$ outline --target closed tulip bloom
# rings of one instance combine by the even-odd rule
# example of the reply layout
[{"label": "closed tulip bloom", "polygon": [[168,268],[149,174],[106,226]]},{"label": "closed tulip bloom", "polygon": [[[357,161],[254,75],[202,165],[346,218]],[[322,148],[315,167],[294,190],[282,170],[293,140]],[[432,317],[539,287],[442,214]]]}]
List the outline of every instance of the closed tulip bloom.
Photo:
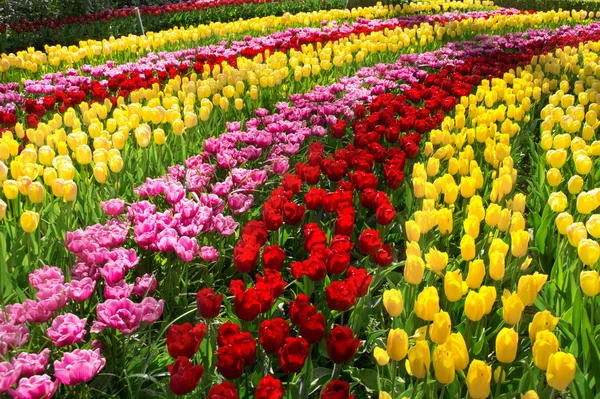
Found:
[{"label": "closed tulip bloom", "polygon": [[426,179],[419,177],[417,177],[413,179],[413,194],[415,198],[423,198],[425,195],[426,189]]},{"label": "closed tulip bloom", "polygon": [[523,276],[519,279],[517,291],[520,298],[525,306],[529,306],[534,302],[546,281],[548,276],[537,272],[532,275],[527,275]]},{"label": "closed tulip bloom", "polygon": [[478,218],[474,215],[469,215],[465,220],[463,223],[463,228],[466,234],[472,237],[472,238],[476,238],[479,236],[480,228],[480,222]]},{"label": "closed tulip bloom", "polygon": [[455,368],[457,370],[462,370],[466,369],[469,363],[469,355],[467,347],[463,335],[459,332],[451,334],[445,344],[451,347]]},{"label": "closed tulip bloom", "polygon": [[373,352],[373,355],[376,361],[379,366],[384,366],[388,364],[390,359],[388,354],[387,351],[379,347],[376,347]]},{"label": "closed tulip bloom", "polygon": [[436,380],[441,384],[445,385],[450,384],[454,381],[455,377],[455,370],[453,356],[451,348],[446,344],[436,346],[433,355],[433,364]]},{"label": "closed tulip bloom", "polygon": [[510,229],[509,227],[509,232],[514,232],[518,231],[525,230],[526,224],[526,222],[523,216],[520,212],[514,212],[511,218]]},{"label": "closed tulip bloom", "polygon": [[583,223],[579,222],[575,222],[570,225],[567,229],[567,235],[570,245],[577,247],[579,246],[579,242],[583,239],[587,239],[587,231]]},{"label": "closed tulip bloom", "polygon": [[378,399],[393,399],[391,395],[388,393],[384,391],[381,391],[379,394],[379,395]]},{"label": "closed tulip bloom", "polygon": [[479,288],[479,293],[483,296],[484,300],[485,308],[485,313],[486,315],[490,313],[496,300],[497,295],[496,288],[493,286],[483,286]]},{"label": "closed tulip bloom", "polygon": [[561,192],[554,192],[549,196],[548,203],[553,212],[564,212],[568,204],[568,200],[565,194]]},{"label": "closed tulip bloom", "polygon": [[386,310],[390,316],[395,317],[399,316],[402,312],[403,308],[403,300],[401,291],[395,289],[392,289],[384,291],[383,296],[383,303]]},{"label": "closed tulip bloom", "polygon": [[184,123],[185,127],[189,129],[195,127],[198,123],[198,118],[196,114],[192,112],[186,112],[184,115]]},{"label": "closed tulip bloom", "polygon": [[43,202],[45,197],[45,190],[41,183],[37,182],[30,183],[32,184],[29,186],[28,197],[29,199],[32,203],[37,204]]},{"label": "closed tulip bloom", "polygon": [[548,366],[546,374],[546,378],[549,386],[559,391],[565,390],[573,380],[575,376],[577,365],[576,359],[573,355],[562,352],[558,352],[551,355],[548,361]]},{"label": "closed tulip bloom", "polygon": [[590,157],[584,155],[580,155],[574,159],[576,170],[579,175],[587,175],[591,171],[593,164],[593,163]]},{"label": "closed tulip bloom", "polygon": [[5,180],[3,183],[3,192],[5,197],[9,200],[11,200],[17,198],[19,191],[17,182],[14,180]]},{"label": "closed tulip bloom", "polygon": [[524,307],[523,303],[517,293],[511,293],[506,289],[502,298],[503,308],[503,318],[506,323],[512,326],[518,324],[521,318]]},{"label": "closed tulip bloom", "polygon": [[505,381],[506,377],[506,372],[502,370],[502,368],[503,367],[499,366],[494,370],[493,377],[495,382],[498,383],[498,382],[502,383]]},{"label": "closed tulip bloom", "polygon": [[505,256],[498,251],[494,251],[489,253],[490,264],[489,267],[489,273],[491,278],[496,281],[502,280],[505,274]]},{"label": "closed tulip bloom", "polygon": [[467,207],[467,216],[473,215],[477,217],[482,222],[485,218],[485,209],[483,206],[483,201],[480,195],[476,195],[471,198]]},{"label": "closed tulip bloom", "polygon": [[561,171],[555,168],[552,168],[547,171],[546,175],[548,183],[550,187],[555,187],[559,185],[561,183],[562,177]]},{"label": "closed tulip bloom", "polygon": [[574,175],[569,179],[568,184],[568,189],[569,193],[574,195],[578,194],[582,191],[584,183],[584,181],[582,177],[578,175]]},{"label": "closed tulip bloom", "polygon": [[517,352],[518,346],[518,333],[514,329],[510,328],[503,328],[496,337],[495,348],[496,352],[496,356],[499,362],[504,363],[511,363],[515,360]]},{"label": "closed tulip bloom", "polygon": [[592,192],[581,192],[577,197],[576,206],[577,212],[584,215],[590,214],[592,212],[598,207],[598,202],[596,198]]},{"label": "closed tulip bloom", "polygon": [[453,229],[453,215],[451,210],[447,208],[443,208],[438,211],[438,226],[439,230],[442,235],[446,235],[452,233]]},{"label": "closed tulip bloom", "polygon": [[422,282],[424,273],[425,265],[423,260],[419,257],[411,255],[407,259],[405,264],[404,273],[404,278],[408,284],[413,284],[417,285]]},{"label": "closed tulip bloom", "polygon": [[557,150],[551,150],[547,151],[546,156],[546,161],[554,168],[560,169],[565,163],[567,159],[567,151],[563,149],[559,149]]},{"label": "closed tulip bloom", "polygon": [[578,245],[578,254],[579,258],[585,265],[590,266],[595,265],[600,257],[600,246],[597,241],[588,239],[582,239]]},{"label": "closed tulip bloom", "polygon": [[427,340],[421,341],[416,341],[415,345],[409,349],[407,354],[408,358],[406,361],[406,368],[409,375],[413,376],[420,379],[425,378],[425,377],[429,370],[431,361],[430,356],[430,350]]},{"label": "closed tulip bloom", "polygon": [[570,225],[573,224],[573,218],[570,214],[566,212],[563,212],[558,215],[557,216],[555,222],[559,233],[563,235],[567,234],[567,230]]},{"label": "closed tulip bloom", "polygon": [[528,231],[521,230],[521,231],[510,232],[511,238],[511,252],[513,256],[517,257],[526,256],[528,249],[528,244],[530,239],[530,235]]},{"label": "closed tulip bloom", "polygon": [[26,211],[20,215],[20,223],[21,227],[26,233],[30,233],[34,232],[37,228],[40,220],[40,215],[36,212],[30,211]]},{"label": "closed tulip bloom", "polygon": [[498,229],[502,232],[504,232],[508,230],[510,224],[511,216],[511,212],[510,210],[505,208],[500,213],[500,218],[497,225]]},{"label": "closed tulip bloom", "polygon": [[109,159],[109,166],[110,170],[114,173],[118,173],[123,169],[124,163],[123,158],[119,155],[117,155]]},{"label": "closed tulip bloom", "polygon": [[490,204],[486,210],[485,221],[485,222],[488,226],[493,227],[497,226],[500,220],[500,216],[502,209],[500,205],[492,203],[493,204]]},{"label": "closed tulip bloom", "polygon": [[474,177],[468,176],[463,176],[461,177],[460,188],[460,192],[462,197],[465,198],[470,198],[474,196],[476,191],[476,180]]},{"label": "closed tulip bloom", "polygon": [[597,271],[593,270],[589,270],[580,272],[580,283],[583,293],[588,296],[593,297],[597,296],[600,291],[600,277]]},{"label": "closed tulip bloom", "polygon": [[529,390],[531,391],[528,391],[524,394],[521,395],[521,399],[539,399],[539,397],[537,393],[533,390]]},{"label": "closed tulip bloom", "polygon": [[419,227],[417,223],[413,220],[408,220],[405,224],[406,235],[408,240],[411,241],[418,242],[420,238],[421,232]]},{"label": "closed tulip bloom", "polygon": [[474,399],[486,399],[490,394],[490,385],[492,374],[491,366],[480,360],[473,360],[471,363],[466,377],[468,390],[470,397]]},{"label": "closed tulip bloom", "polygon": [[421,257],[421,250],[419,245],[418,242],[411,241],[406,244],[406,249],[405,253],[407,258],[410,255],[415,255],[413,256]]},{"label": "closed tulip bloom", "polygon": [[440,311],[438,290],[434,287],[428,287],[418,294],[417,300],[415,304],[415,312],[417,316],[423,320],[428,321],[432,321],[435,314]]},{"label": "closed tulip bloom", "polygon": [[466,281],[468,288],[472,289],[476,289],[480,287],[485,277],[486,273],[485,266],[483,260],[477,259],[469,262],[469,267],[467,276]]},{"label": "closed tulip bloom", "polygon": [[592,237],[596,238],[600,238],[600,214],[592,214],[588,220],[585,225],[587,231]]},{"label": "closed tulip bloom", "polygon": [[433,342],[439,345],[445,343],[449,336],[451,331],[451,322],[450,315],[444,311],[440,311],[434,315],[430,333],[430,337]]},{"label": "closed tulip bloom", "polygon": [[425,256],[425,260],[427,263],[427,267],[437,273],[441,273],[446,266],[448,262],[448,255],[446,252],[442,252],[434,248],[432,248]]},{"label": "closed tulip bloom", "polygon": [[63,189],[63,197],[65,201],[71,202],[75,201],[75,200],[77,196],[77,187],[76,183],[71,180],[69,180],[64,182]]},{"label": "closed tulip bloom", "polygon": [[537,367],[542,370],[546,370],[548,366],[548,361],[550,356],[558,351],[559,346],[557,337],[551,331],[543,330],[537,333],[535,342],[532,348],[534,362]]},{"label": "closed tulip bloom", "polygon": [[462,275],[460,270],[446,272],[444,279],[444,292],[447,298],[451,302],[455,302],[461,299],[467,290],[467,286],[462,279]]},{"label": "closed tulip bloom", "polygon": [[1,198],[0,200],[0,221],[4,218],[6,213],[7,205]]},{"label": "closed tulip bloom", "polygon": [[103,184],[105,183],[108,177],[108,168],[106,164],[102,162],[99,162],[94,165],[93,171],[94,177],[98,183]]},{"label": "closed tulip bloom", "polygon": [[440,167],[440,163],[439,159],[432,157],[428,159],[428,160],[426,168],[427,174],[429,177],[433,177],[437,175],[438,172]]},{"label": "closed tulip bloom", "polygon": [[389,332],[387,342],[387,353],[392,360],[399,361],[405,358],[407,354],[408,348],[408,337],[407,333],[403,330],[398,328],[399,329],[391,329]]},{"label": "closed tulip bloom", "polygon": [[173,132],[176,136],[180,136],[183,134],[185,127],[184,121],[180,119],[175,119],[172,123]]},{"label": "closed tulip bloom", "polygon": [[517,193],[513,198],[512,209],[515,212],[525,213],[526,203],[526,197],[525,195],[521,193]]},{"label": "closed tulip bloom", "polygon": [[530,339],[535,343],[536,337],[538,332],[546,330],[551,331],[555,328],[558,323],[559,318],[553,316],[549,311],[545,310],[546,311],[537,312],[534,316],[531,323],[529,325],[528,330]]},{"label": "closed tulip bloom", "polygon": [[470,291],[467,296],[465,302],[464,306],[465,314],[469,320],[473,321],[477,321],[481,320],[485,313],[485,298],[481,294],[474,291]]},{"label": "closed tulip bloom", "polygon": [[476,252],[475,243],[474,238],[468,235],[464,235],[461,240],[460,244],[461,254],[465,261],[469,261],[475,258]]}]

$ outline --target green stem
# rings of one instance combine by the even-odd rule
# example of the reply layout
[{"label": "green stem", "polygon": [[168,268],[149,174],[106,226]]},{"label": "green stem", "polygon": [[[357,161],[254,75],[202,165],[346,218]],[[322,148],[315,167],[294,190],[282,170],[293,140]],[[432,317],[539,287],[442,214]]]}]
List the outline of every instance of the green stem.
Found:
[{"label": "green stem", "polygon": [[442,385],[442,388],[440,394],[439,399],[443,399],[444,397],[444,396],[446,385]]},{"label": "green stem", "polygon": [[395,397],[396,389],[396,384],[397,380],[396,375],[397,369],[397,365],[396,361],[392,360],[391,362],[391,366],[392,370],[391,369],[392,383],[392,390],[391,395],[393,399]]},{"label": "green stem", "polygon": [[504,365],[505,364],[501,363],[500,368],[500,373],[498,381],[496,387],[494,398],[496,398],[499,396],[501,388],[502,383],[502,379],[504,371]]}]

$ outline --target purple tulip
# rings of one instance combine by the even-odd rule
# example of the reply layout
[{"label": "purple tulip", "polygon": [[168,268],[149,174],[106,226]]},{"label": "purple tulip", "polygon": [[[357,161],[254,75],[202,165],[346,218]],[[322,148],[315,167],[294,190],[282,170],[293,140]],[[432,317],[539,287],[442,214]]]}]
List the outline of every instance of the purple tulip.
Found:
[{"label": "purple tulip", "polygon": [[43,375],[37,375],[30,378],[23,378],[19,381],[18,386],[15,390],[9,390],[8,392],[14,399],[49,399],[53,396],[58,386],[58,381],[52,381],[51,377],[45,374]]},{"label": "purple tulip", "polygon": [[57,380],[66,385],[71,386],[86,382],[90,380],[97,375],[104,366],[107,361],[100,355],[100,349],[92,350],[85,350],[77,349],[72,352],[68,352],[64,354],[60,361],[54,361],[54,371]]},{"label": "purple tulip", "polygon": [[51,351],[47,348],[38,354],[39,353],[20,353],[17,357],[12,360],[14,367],[20,370],[20,375],[23,377],[27,377],[42,373],[43,373],[48,363],[50,352]]}]

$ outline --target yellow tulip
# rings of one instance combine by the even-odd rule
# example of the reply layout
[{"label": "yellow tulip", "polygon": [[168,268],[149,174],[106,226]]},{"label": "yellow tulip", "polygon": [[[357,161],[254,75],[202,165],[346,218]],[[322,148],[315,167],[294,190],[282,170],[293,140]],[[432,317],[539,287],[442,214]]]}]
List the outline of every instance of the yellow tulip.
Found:
[{"label": "yellow tulip", "polygon": [[585,225],[587,231],[592,237],[596,238],[600,238],[600,214],[593,214],[595,215],[591,215]]},{"label": "yellow tulip", "polygon": [[395,289],[392,289],[384,291],[383,296],[383,303],[386,310],[390,316],[395,317],[399,316],[402,312],[403,308],[403,300],[401,291]]},{"label": "yellow tulip", "polygon": [[467,347],[464,338],[460,332],[450,334],[450,335],[445,344],[450,347],[453,355],[454,365],[456,370],[462,370],[466,369],[469,363],[469,356]]},{"label": "yellow tulip", "polygon": [[479,290],[479,293],[483,296],[484,300],[485,308],[485,314],[489,314],[491,311],[496,300],[497,295],[496,288],[493,286],[481,286]]},{"label": "yellow tulip", "polygon": [[548,204],[554,212],[564,212],[568,204],[568,202],[567,198],[565,194],[561,192],[552,192],[548,200]]},{"label": "yellow tulip", "polygon": [[582,177],[578,175],[574,175],[569,179],[568,184],[568,189],[569,193],[574,195],[579,194],[582,190],[584,183],[583,179]]},{"label": "yellow tulip", "polygon": [[490,394],[490,385],[492,374],[491,366],[480,360],[473,360],[470,364],[466,379],[469,394],[472,399],[486,399]]},{"label": "yellow tulip", "polygon": [[475,253],[476,251],[474,238],[468,235],[464,235],[461,240],[460,244],[461,254],[463,258],[465,261],[469,261],[475,258]]},{"label": "yellow tulip", "polygon": [[451,302],[455,302],[461,299],[466,292],[467,286],[462,279],[462,275],[460,270],[456,270],[454,271],[447,271],[444,278],[444,292],[447,298]]},{"label": "yellow tulip", "polygon": [[539,399],[539,397],[537,393],[533,390],[529,390],[531,391],[528,391],[524,394],[521,395],[521,399]]},{"label": "yellow tulip", "polygon": [[453,215],[451,210],[447,208],[443,208],[438,211],[438,227],[441,234],[446,235],[452,233],[453,229]]},{"label": "yellow tulip", "polygon": [[561,183],[562,177],[561,171],[555,168],[552,168],[547,171],[546,175],[548,183],[551,187],[555,187],[559,185]]},{"label": "yellow tulip", "polygon": [[19,193],[18,183],[14,180],[5,180],[3,183],[3,190],[4,196],[9,200],[11,200],[16,199]]},{"label": "yellow tulip", "polygon": [[479,236],[480,226],[480,221],[477,217],[473,215],[469,215],[465,220],[463,223],[463,226],[465,233],[475,239]]},{"label": "yellow tulip", "polygon": [[530,239],[530,235],[528,231],[521,230],[519,231],[511,232],[511,252],[513,256],[517,257],[526,256],[528,249],[528,244]]},{"label": "yellow tulip", "polygon": [[510,293],[506,289],[502,298],[503,308],[503,318],[506,323],[510,325],[514,325],[518,324],[521,318],[524,309],[524,305],[517,293]]},{"label": "yellow tulip", "polygon": [[384,366],[388,364],[390,359],[388,354],[387,351],[379,347],[376,347],[373,352],[373,355],[376,361],[379,366]]},{"label": "yellow tulip", "polygon": [[577,364],[575,357],[571,354],[567,354],[563,352],[557,352],[549,357],[546,378],[549,386],[559,391],[565,390],[573,380],[575,376]]},{"label": "yellow tulip", "polygon": [[478,321],[482,319],[485,313],[485,300],[482,294],[478,293],[474,291],[470,291],[467,296],[465,302],[464,306],[465,314],[469,320],[474,321]]},{"label": "yellow tulip", "polygon": [[434,315],[430,333],[430,337],[433,342],[439,345],[445,343],[449,336],[451,331],[451,322],[450,315],[444,311],[440,311]]},{"label": "yellow tulip", "polygon": [[502,209],[501,213],[500,214],[500,218],[497,225],[498,229],[502,232],[504,232],[508,230],[511,218],[511,211],[508,209]]},{"label": "yellow tulip", "polygon": [[6,213],[7,205],[1,198],[0,200],[0,221],[4,218]]},{"label": "yellow tulip", "polygon": [[498,204],[491,203],[488,207],[486,211],[485,220],[485,222],[488,226],[493,227],[497,226],[500,220],[500,216],[502,209]]},{"label": "yellow tulip", "polygon": [[496,337],[495,346],[496,356],[499,362],[504,363],[511,363],[515,360],[517,352],[518,346],[518,333],[514,329],[510,328],[503,328]]},{"label": "yellow tulip", "polygon": [[62,197],[67,201],[70,202],[75,201],[75,200],[77,196],[77,187],[76,183],[71,180],[69,180],[64,182],[62,193],[63,193]]},{"label": "yellow tulip", "polygon": [[600,246],[597,241],[588,239],[581,239],[578,245],[578,255],[580,260],[586,265],[591,266],[597,263],[600,256]]},{"label": "yellow tulip", "polygon": [[379,394],[379,395],[378,399],[393,399],[391,395],[388,393],[384,391],[381,391]]},{"label": "yellow tulip", "polygon": [[399,361],[405,358],[407,354],[408,348],[408,337],[407,333],[403,330],[398,328],[399,329],[391,329],[389,332],[387,342],[387,353],[392,360]]},{"label": "yellow tulip", "polygon": [[574,247],[578,247],[581,240],[586,239],[587,237],[587,231],[584,224],[580,222],[576,222],[567,227],[567,236],[570,244]]},{"label": "yellow tulip", "polygon": [[572,223],[573,225],[573,218],[570,214],[566,212],[563,212],[558,215],[557,216],[555,222],[558,230],[560,234],[564,235],[567,234],[567,229]]},{"label": "yellow tulip", "polygon": [[450,384],[454,381],[455,377],[455,370],[453,356],[451,348],[446,344],[436,346],[433,355],[433,364],[436,380],[441,384],[445,385]]},{"label": "yellow tulip", "polygon": [[583,293],[588,296],[593,297],[597,296],[600,291],[600,277],[597,271],[593,270],[591,271],[582,271],[580,274],[580,283]]},{"label": "yellow tulip", "polygon": [[76,148],[75,153],[75,157],[78,163],[82,165],[86,165],[92,162],[92,153],[90,147],[87,145],[81,145]]},{"label": "yellow tulip", "polygon": [[466,281],[467,286],[472,289],[476,289],[480,287],[486,274],[485,267],[483,260],[477,259],[469,262],[469,268],[467,276]]},{"label": "yellow tulip", "polygon": [[180,136],[183,134],[185,127],[185,126],[184,122],[180,119],[175,119],[172,123],[173,132],[176,136]]},{"label": "yellow tulip", "polygon": [[165,133],[163,129],[158,128],[153,131],[153,135],[154,141],[157,145],[163,145],[165,142],[166,138]]},{"label": "yellow tulip", "polygon": [[535,365],[542,370],[546,370],[548,366],[548,361],[550,356],[558,351],[559,346],[557,337],[550,331],[546,330],[543,330],[537,333],[535,343],[533,344],[532,351]]},{"label": "yellow tulip", "polygon": [[431,361],[430,354],[430,350],[427,340],[416,341],[415,345],[408,350],[406,363],[405,363],[407,371],[410,375],[420,379],[425,378],[425,377],[429,370]]},{"label": "yellow tulip", "polygon": [[538,332],[545,330],[551,331],[555,328],[558,323],[559,318],[553,316],[549,311],[546,310],[541,312],[537,312],[534,316],[528,328],[530,338],[534,343]]},{"label": "yellow tulip", "polygon": [[122,169],[124,165],[124,162],[121,156],[117,155],[115,156],[109,160],[109,166],[112,172],[115,173],[119,173]]},{"label": "yellow tulip", "polygon": [[518,295],[525,306],[533,304],[538,294],[547,280],[548,275],[541,274],[536,272],[532,275],[527,275],[520,277],[517,290]]},{"label": "yellow tulip", "polygon": [[24,211],[20,217],[20,223],[21,227],[26,233],[30,233],[34,232],[37,228],[40,220],[40,216],[37,212],[29,211]]},{"label": "yellow tulip", "polygon": [[426,266],[437,273],[440,273],[446,266],[448,262],[448,254],[444,252],[439,251],[433,247],[425,256],[425,261],[427,262]]},{"label": "yellow tulip", "polygon": [[513,212],[519,212],[523,214],[525,212],[526,204],[526,199],[525,195],[521,193],[517,193],[514,197],[513,199],[512,208]]},{"label": "yellow tulip", "polygon": [[410,220],[405,223],[405,227],[407,238],[410,241],[418,242],[419,241],[421,232],[419,227],[417,223],[413,220]]},{"label": "yellow tulip", "polygon": [[505,272],[505,255],[498,251],[491,251],[490,249],[489,256],[490,261],[489,270],[489,274],[492,279],[496,281],[503,279]]},{"label": "yellow tulip", "polygon": [[419,293],[417,299],[415,303],[415,312],[417,316],[423,320],[428,321],[432,321],[435,314],[440,311],[438,290],[434,287],[427,287]]},{"label": "yellow tulip", "polygon": [[415,255],[413,256],[421,257],[421,250],[419,245],[418,242],[410,241],[406,243],[406,249],[405,253],[407,258],[410,255]]},{"label": "yellow tulip", "polygon": [[594,195],[590,192],[581,192],[577,197],[576,206],[577,212],[585,215],[589,214],[595,210],[598,206],[598,201]]},{"label": "yellow tulip", "polygon": [[30,183],[32,184],[29,187],[28,194],[29,200],[33,203],[37,204],[43,202],[45,197],[45,190],[41,183],[37,182]]},{"label": "yellow tulip", "polygon": [[404,278],[407,283],[412,284],[418,285],[422,282],[424,273],[425,265],[423,260],[419,257],[410,254],[406,261],[404,269]]},{"label": "yellow tulip", "polygon": [[105,183],[108,177],[108,168],[106,164],[101,162],[95,164],[93,170],[93,174],[95,179],[98,183],[103,184]]}]

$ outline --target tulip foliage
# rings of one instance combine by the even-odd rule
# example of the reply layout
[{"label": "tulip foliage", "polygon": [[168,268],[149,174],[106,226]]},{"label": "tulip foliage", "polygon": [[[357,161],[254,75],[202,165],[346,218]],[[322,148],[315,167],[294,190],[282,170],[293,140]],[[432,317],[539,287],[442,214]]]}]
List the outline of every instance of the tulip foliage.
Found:
[{"label": "tulip foliage", "polygon": [[[11,64],[6,76],[30,69],[31,81],[6,83],[17,107],[3,107],[1,121],[7,128],[0,139],[0,221],[7,234],[0,237],[0,356],[0,393],[19,398],[82,397],[92,392],[117,397],[288,398],[494,398],[597,397],[600,392],[594,373],[600,366],[599,292],[600,222],[594,213],[600,205],[595,168],[600,150],[594,134],[598,124],[600,26],[585,11],[529,13],[505,9],[483,10],[490,3],[429,1],[411,6],[337,10],[272,20],[276,32],[192,49],[185,33],[174,35],[172,52],[145,53],[158,44],[146,43],[138,64],[103,60],[40,80],[52,86],[42,97],[33,66],[48,63],[43,56],[25,68]],[[453,8],[463,12],[398,16]],[[294,26],[311,24],[324,20],[320,28]],[[127,54],[116,45],[105,51]]]}]

